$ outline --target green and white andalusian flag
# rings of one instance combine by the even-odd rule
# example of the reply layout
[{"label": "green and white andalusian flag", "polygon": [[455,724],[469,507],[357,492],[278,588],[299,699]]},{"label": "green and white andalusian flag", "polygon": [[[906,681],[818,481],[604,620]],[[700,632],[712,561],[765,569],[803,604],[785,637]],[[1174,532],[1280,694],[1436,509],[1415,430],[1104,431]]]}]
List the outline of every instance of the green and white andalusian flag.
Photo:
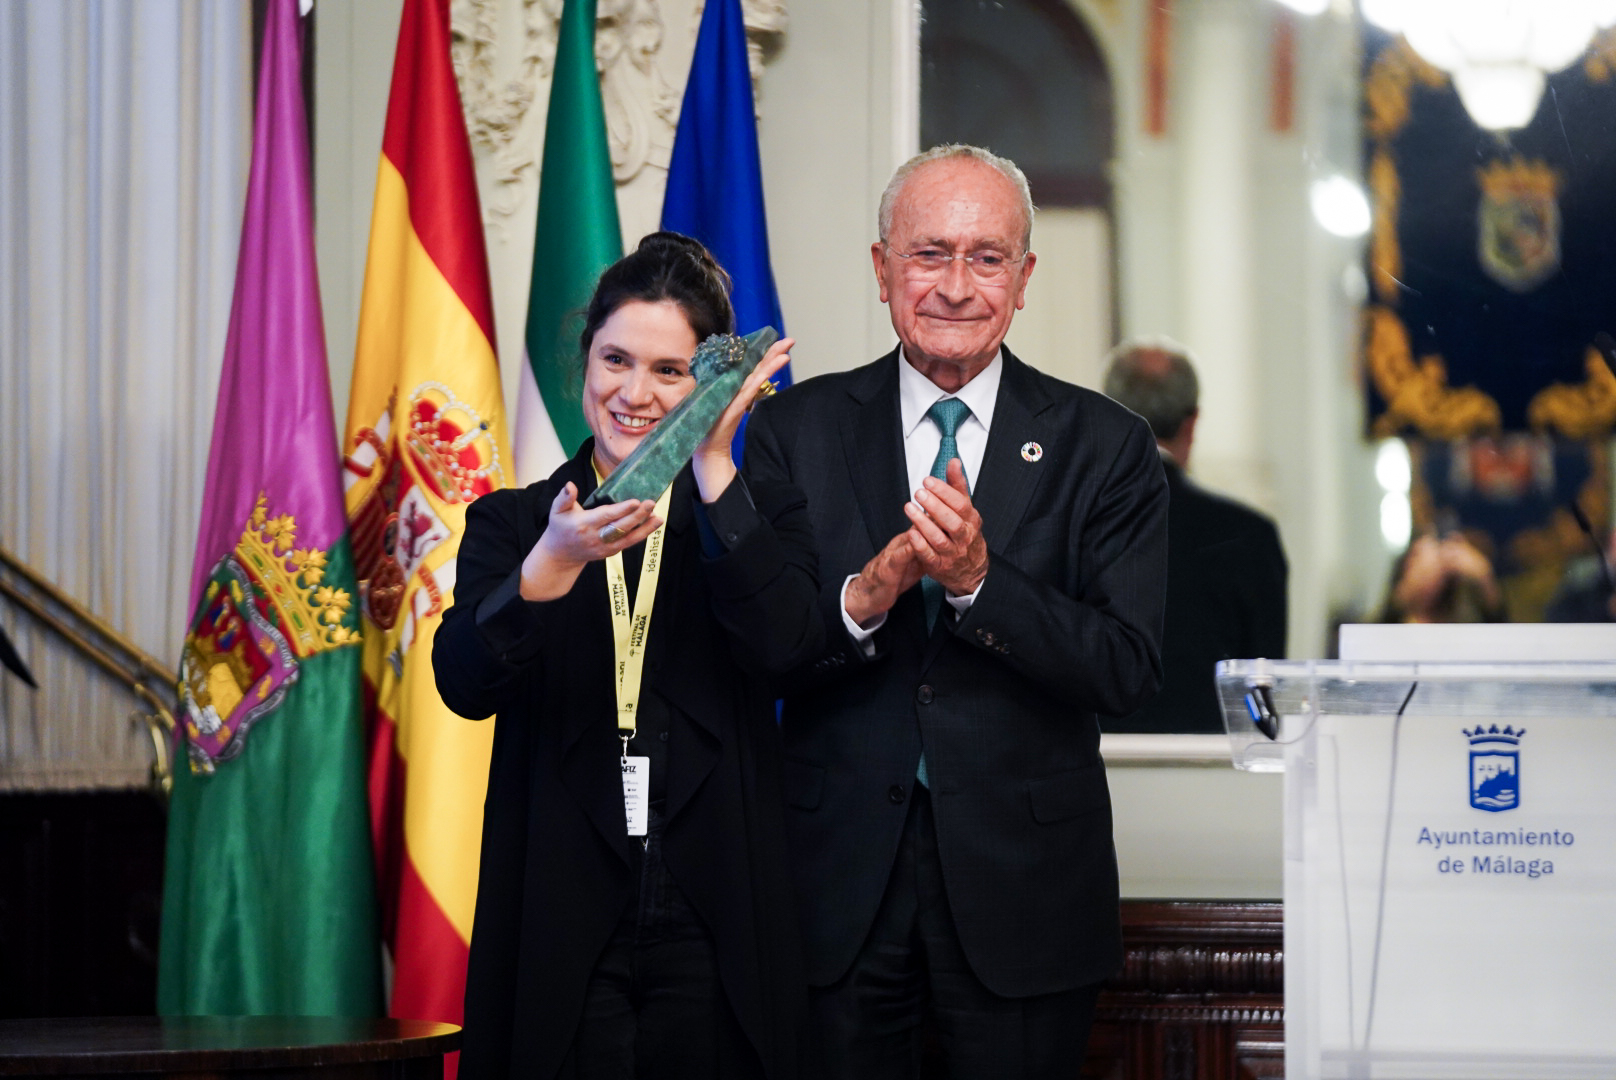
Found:
[{"label": "green and white andalusian flag", "polygon": [[547,116],[523,367],[518,401],[515,452],[519,483],[525,485],[544,478],[574,453],[589,433],[582,416],[578,336],[582,326],[581,316],[602,271],[622,256],[622,242],[603,108],[594,55],[596,0],[565,0]]}]

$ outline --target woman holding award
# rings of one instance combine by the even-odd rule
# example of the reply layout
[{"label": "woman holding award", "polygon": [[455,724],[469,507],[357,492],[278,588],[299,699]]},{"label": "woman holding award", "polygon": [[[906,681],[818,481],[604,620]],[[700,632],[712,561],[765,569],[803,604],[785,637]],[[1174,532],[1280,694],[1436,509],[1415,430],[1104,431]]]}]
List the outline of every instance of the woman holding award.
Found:
[{"label": "woman holding award", "polygon": [[786,363],[789,340],[770,349],[661,498],[584,508],[589,497],[697,386],[689,362],[706,336],[733,331],[726,276],[702,245],[678,234],[656,233],[603,274],[586,312],[582,405],[592,438],[544,483],[485,495],[469,509],[453,605],[435,639],[434,660],[439,691],[453,710],[472,719],[498,714],[485,814],[481,871],[468,975],[462,1077],[787,1077],[796,1075],[804,985],[784,847],[781,754],[769,681],[820,650],[815,557],[802,495],[794,489],[747,490],[730,460],[730,441],[762,381]]}]

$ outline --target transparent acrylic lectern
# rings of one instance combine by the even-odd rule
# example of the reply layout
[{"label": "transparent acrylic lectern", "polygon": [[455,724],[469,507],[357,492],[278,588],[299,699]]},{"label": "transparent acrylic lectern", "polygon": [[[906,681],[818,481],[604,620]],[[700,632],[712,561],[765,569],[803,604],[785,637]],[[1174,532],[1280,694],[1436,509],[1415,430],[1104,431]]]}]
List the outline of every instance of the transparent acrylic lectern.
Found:
[{"label": "transparent acrylic lectern", "polygon": [[1234,764],[1249,771],[1284,771],[1286,1075],[1292,1079],[1616,1078],[1616,663],[1386,663],[1252,660],[1220,663],[1218,681]]}]

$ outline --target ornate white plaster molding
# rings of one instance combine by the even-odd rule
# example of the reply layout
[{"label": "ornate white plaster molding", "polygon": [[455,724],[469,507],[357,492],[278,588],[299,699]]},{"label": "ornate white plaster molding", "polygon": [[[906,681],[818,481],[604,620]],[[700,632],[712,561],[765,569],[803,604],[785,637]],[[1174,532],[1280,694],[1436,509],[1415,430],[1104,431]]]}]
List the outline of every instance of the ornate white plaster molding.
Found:
[{"label": "ornate white plaster molding", "polygon": [[669,162],[681,99],[662,77],[655,58],[663,43],[663,20],[655,0],[601,0],[597,10],[596,63],[601,75],[602,95],[615,181],[620,185],[630,182],[648,163],[665,169]]},{"label": "ornate white plaster molding", "polygon": [[760,82],[764,65],[779,49],[789,22],[786,0],[742,0],[743,19],[747,32],[749,59],[755,106],[760,102]]},{"label": "ornate white plaster molding", "polygon": [[451,52],[471,142],[493,163],[488,175],[494,190],[483,199],[485,217],[502,220],[514,212],[521,200],[525,183],[536,169],[540,148],[534,139],[517,139],[542,83],[549,78],[553,64],[563,0],[522,0],[522,34],[516,74],[502,83],[496,71],[497,48],[500,38],[500,0],[454,0],[451,6]]},{"label": "ornate white plaster molding", "polygon": [[[511,217],[532,185],[542,150],[542,138],[534,136],[533,106],[544,99],[552,72],[563,0],[453,0],[451,7],[451,49],[470,138],[480,158],[485,185],[484,212],[491,225]],[[667,169],[683,94],[665,79],[656,61],[665,37],[661,0],[598,0],[595,52],[615,179],[620,188],[634,180],[646,167]],[[755,100],[764,64],[778,49],[788,23],[786,0],[742,0]],[[510,10],[520,10],[520,36],[513,51]],[[698,0],[691,23],[693,33],[699,26],[702,4]]]},{"label": "ornate white plaster molding", "polygon": [[[755,110],[761,115],[760,89],[761,77],[764,66],[778,51],[789,23],[786,0],[741,0],[744,24],[747,34],[749,69],[753,87]],[[705,7],[705,0],[696,0],[691,23],[692,37],[699,33],[701,17]]]}]

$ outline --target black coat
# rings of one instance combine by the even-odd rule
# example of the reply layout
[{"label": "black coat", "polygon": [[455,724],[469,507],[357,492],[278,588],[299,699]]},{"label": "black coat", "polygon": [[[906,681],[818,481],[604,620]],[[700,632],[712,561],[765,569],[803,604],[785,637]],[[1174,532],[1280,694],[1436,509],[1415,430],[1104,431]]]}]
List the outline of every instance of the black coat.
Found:
[{"label": "black coat", "polygon": [[[523,490],[496,491],[471,505],[459,558],[455,600],[435,638],[434,663],[439,691],[452,710],[471,719],[498,713],[485,811],[481,870],[468,972],[461,1074],[466,1077],[554,1076],[574,1038],[588,979],[634,889],[640,842],[626,835],[613,684],[613,646],[603,563],[587,565],[569,595],[545,604],[523,602],[517,591],[520,563],[544,530],[554,495],[570,479],[584,498],[594,487],[590,443],[547,480]],[[804,1000],[800,948],[784,850],[779,732],[767,677],[820,650],[821,630],[812,615],[818,584],[802,495],[785,485],[733,485],[711,509],[723,555],[703,555],[689,467],[675,483],[644,676],[671,713],[663,849],[667,867],[713,934],[725,994],[772,1078],[796,1076]]]},{"label": "black coat", "polygon": [[1223,733],[1225,728],[1214,679],[1217,661],[1260,657],[1278,659],[1286,655],[1288,568],[1278,532],[1271,519],[1232,500],[1199,488],[1174,462],[1164,460],[1170,494],[1168,541],[1169,562],[1166,612],[1162,642],[1163,690],[1140,710],[1127,717],[1102,719],[1105,731]]},{"label": "black coat", "polygon": [[1121,965],[1118,882],[1096,712],[1129,713],[1156,690],[1165,562],[1167,492],[1154,442],[1144,422],[1107,398],[1037,372],[1007,353],[984,458],[972,492],[992,561],[974,604],[956,623],[947,605],[928,638],[919,587],[902,595],[875,636],[876,656],[867,660],[843,628],[839,596],[844,581],[908,524],[896,353],[856,370],[815,378],[758,406],[749,426],[746,465],[756,483],[794,483],[806,492],[818,547],[826,651],[807,666],[784,708],[788,818],[811,985],[828,985],[847,971],[871,927],[893,863],[923,747],[949,908],[971,968],[991,992],[1014,997],[1049,993],[1103,980]]}]

